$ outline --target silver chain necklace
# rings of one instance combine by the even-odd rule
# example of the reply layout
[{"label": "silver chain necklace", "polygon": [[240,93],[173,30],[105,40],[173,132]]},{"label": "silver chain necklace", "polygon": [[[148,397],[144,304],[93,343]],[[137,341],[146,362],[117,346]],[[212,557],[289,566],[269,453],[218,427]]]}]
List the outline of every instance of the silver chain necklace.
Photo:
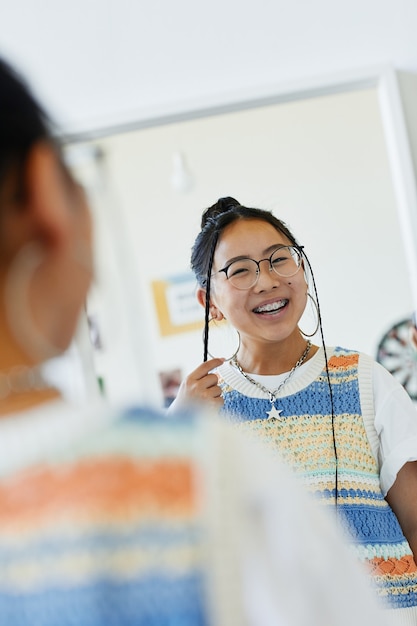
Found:
[{"label": "silver chain necklace", "polygon": [[40,391],[53,388],[53,386],[45,381],[40,368],[36,366],[32,368],[23,365],[21,366],[16,366],[7,372],[0,371],[0,400],[4,400],[9,396],[15,394],[20,394],[32,391]]},{"label": "silver chain necklace", "polygon": [[280,410],[275,407],[276,397],[279,392],[292,376],[296,369],[301,366],[306,359],[309,353],[312,344],[310,340],[309,340],[303,353],[285,378],[276,389],[272,390],[268,389],[258,381],[256,381],[244,372],[235,355],[231,362],[236,367],[246,380],[260,389],[269,396],[269,398],[271,405],[271,410],[267,411],[268,419],[278,419],[282,410]]}]

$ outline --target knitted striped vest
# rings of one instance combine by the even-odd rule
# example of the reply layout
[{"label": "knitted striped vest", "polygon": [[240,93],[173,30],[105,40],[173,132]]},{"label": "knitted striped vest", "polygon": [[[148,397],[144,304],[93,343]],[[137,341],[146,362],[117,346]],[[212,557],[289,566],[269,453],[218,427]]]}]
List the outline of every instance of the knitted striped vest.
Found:
[{"label": "knitted striped vest", "polygon": [[[255,432],[271,447],[278,450],[302,477],[308,487],[324,505],[334,506],[336,499],[336,465],[335,446],[337,455],[337,504],[341,525],[347,533],[357,556],[369,566],[379,596],[386,599],[391,607],[402,608],[417,606],[417,569],[408,543],[405,538],[395,515],[383,496],[380,486],[378,465],[371,448],[363,422],[358,374],[359,353],[336,347],[328,363],[332,390],[335,440],[333,442],[331,400],[326,370],[322,370],[307,386],[287,396],[278,398],[280,419],[268,419],[267,411],[271,408],[270,400],[259,397],[250,397],[232,387],[223,375],[224,367],[220,368],[219,381],[224,397],[223,413],[242,427]],[[368,389],[371,389],[371,377],[369,372]]]},{"label": "knitted striped vest", "polygon": [[196,421],[188,416],[169,422],[147,410],[137,409],[71,442],[45,453],[45,461],[0,478],[0,626],[164,626],[176,624],[183,626],[207,626],[209,622],[205,594],[205,556],[201,542],[202,532],[195,482],[196,465],[194,448],[203,436]]}]

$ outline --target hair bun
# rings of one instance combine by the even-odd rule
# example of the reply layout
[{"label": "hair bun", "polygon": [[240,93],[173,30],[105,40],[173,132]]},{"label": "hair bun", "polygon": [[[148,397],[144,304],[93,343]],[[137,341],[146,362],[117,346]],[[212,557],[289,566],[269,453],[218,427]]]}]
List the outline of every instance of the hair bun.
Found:
[{"label": "hair bun", "polygon": [[231,197],[223,197],[219,198],[217,202],[205,210],[203,214],[201,224],[201,228],[204,228],[207,222],[214,220],[220,215],[225,213],[240,205],[240,204],[235,198]]}]

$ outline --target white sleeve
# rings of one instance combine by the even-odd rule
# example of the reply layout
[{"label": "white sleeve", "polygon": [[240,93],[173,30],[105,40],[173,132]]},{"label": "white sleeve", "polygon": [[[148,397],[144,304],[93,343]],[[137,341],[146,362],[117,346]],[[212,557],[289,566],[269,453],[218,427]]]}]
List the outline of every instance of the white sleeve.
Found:
[{"label": "white sleeve", "polygon": [[395,481],[398,472],[405,463],[417,460],[417,410],[410,397],[401,384],[379,363],[375,362],[373,368],[373,382],[375,417],[375,428],[379,438],[380,446],[380,483],[385,496]]}]

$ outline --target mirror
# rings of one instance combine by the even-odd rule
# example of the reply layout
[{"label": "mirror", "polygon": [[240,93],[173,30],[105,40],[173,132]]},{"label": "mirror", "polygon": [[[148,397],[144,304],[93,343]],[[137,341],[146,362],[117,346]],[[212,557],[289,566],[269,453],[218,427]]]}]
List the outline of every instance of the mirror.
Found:
[{"label": "mirror", "polygon": [[417,306],[417,208],[415,179],[396,72],[386,68],[376,71],[282,89],[270,89],[255,95],[239,94],[214,102],[171,110],[157,116],[139,115],[135,120],[70,139],[67,146],[68,160],[90,193],[97,232],[97,279],[89,302],[90,326],[100,338],[93,355],[98,374],[111,400],[134,398],[159,405],[164,401],[160,378],[175,372],[177,379],[202,361],[202,312],[193,300],[194,282],[188,269],[191,247],[199,228],[202,210],[222,196],[232,195],[244,204],[268,209],[288,223],[309,256],[316,277],[326,343],[362,350],[375,357],[380,338],[393,323],[410,315]]}]

